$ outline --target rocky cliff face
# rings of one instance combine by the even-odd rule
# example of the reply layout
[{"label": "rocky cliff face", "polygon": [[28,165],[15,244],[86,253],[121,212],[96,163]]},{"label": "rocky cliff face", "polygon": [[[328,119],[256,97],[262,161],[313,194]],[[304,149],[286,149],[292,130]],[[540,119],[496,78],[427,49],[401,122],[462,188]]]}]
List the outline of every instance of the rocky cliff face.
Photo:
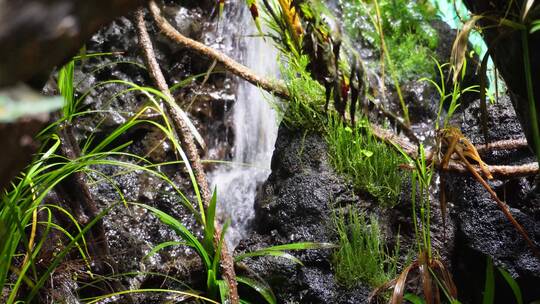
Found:
[{"label": "rocky cliff face", "polygon": [[[381,208],[364,193],[354,193],[345,178],[334,173],[328,161],[328,149],[323,136],[299,130],[291,130],[281,125],[272,161],[272,174],[260,189],[255,203],[256,217],[252,225],[254,232],[236,248],[239,252],[255,250],[268,246],[302,241],[335,242],[336,237],[331,218],[332,213],[348,205],[354,205],[362,211],[378,215],[389,244],[393,241],[391,236],[401,232],[402,256],[414,249],[414,233],[412,225],[410,196],[411,186],[407,181],[403,184],[401,202],[393,209]],[[521,287],[525,301],[540,298],[537,288],[540,276],[539,261],[481,184],[467,174],[446,174],[446,191],[449,202],[449,216],[443,228],[437,197],[438,187],[433,187],[432,224],[433,248],[452,272],[459,291],[459,298],[462,303],[477,303],[481,301],[486,263],[488,257],[494,260],[496,266],[500,266],[509,271]],[[305,263],[305,267],[294,265],[276,257],[253,258],[245,263],[245,273],[253,273],[267,280],[283,303],[363,303],[371,289],[362,285],[349,291],[337,283],[332,270],[331,249],[294,253]],[[489,182],[497,194],[509,204],[511,212],[536,242],[540,239],[538,222],[540,206],[535,181],[533,176]],[[489,137],[491,141],[510,139],[524,139],[523,134],[508,97],[503,97],[495,104],[490,106]],[[479,122],[479,102],[477,100],[463,105],[452,121],[475,144],[483,143],[483,138]],[[513,149],[482,152],[482,158],[491,165],[508,165],[534,162],[534,156],[529,149]],[[502,279],[496,279],[497,303],[514,302],[512,291]]]},{"label": "rocky cliff face", "polygon": [[[473,303],[481,302],[481,295],[477,291],[482,289],[487,256],[492,258],[495,264],[507,270],[515,277],[523,292],[525,302],[540,299],[540,291],[536,288],[540,283],[540,257],[535,256],[524,240],[483,187],[471,176],[451,174],[447,179],[447,187],[453,207],[451,213],[457,222],[456,249],[454,260],[456,267],[455,277],[462,295]],[[507,203],[513,216],[524,228],[537,245],[540,240],[540,227],[537,222],[540,218],[539,190],[535,183],[535,177],[531,176],[490,182],[491,187],[495,190],[498,196]],[[491,141],[525,138],[508,97],[502,97],[498,103],[490,106],[489,135]],[[535,157],[528,148],[493,151],[481,155],[489,165],[514,165],[535,162]],[[479,104],[477,100],[456,116],[453,123],[461,127],[464,133],[476,144],[484,141],[478,121],[479,113]],[[511,291],[505,283],[499,282],[497,303],[509,303],[515,301]]]},{"label": "rocky cliff face", "polygon": [[[332,222],[332,211],[351,204],[357,204],[360,200],[353,192],[349,184],[333,172],[328,161],[328,153],[325,139],[319,134],[306,133],[300,130],[291,130],[282,125],[279,130],[277,143],[272,160],[272,173],[258,193],[255,205],[256,216],[253,222],[253,233],[236,248],[239,252],[259,249],[269,246],[294,242],[335,242],[336,237]],[[266,280],[275,292],[280,303],[365,303],[371,289],[361,285],[351,290],[345,290],[338,285],[333,274],[331,263],[331,249],[320,249],[294,253],[306,266],[301,266],[280,258],[272,257],[255,258],[248,260],[242,267],[247,274],[255,274]]]}]

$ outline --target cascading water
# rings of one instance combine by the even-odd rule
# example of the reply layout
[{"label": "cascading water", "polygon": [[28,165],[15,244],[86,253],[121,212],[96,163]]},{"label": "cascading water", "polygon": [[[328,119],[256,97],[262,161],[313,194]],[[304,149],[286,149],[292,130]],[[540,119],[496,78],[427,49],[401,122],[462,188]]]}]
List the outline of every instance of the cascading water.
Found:
[{"label": "cascading water", "polygon": [[[218,206],[223,217],[232,219],[227,235],[227,241],[233,249],[245,235],[249,222],[254,216],[253,205],[258,185],[267,179],[270,172],[270,164],[278,129],[276,113],[270,104],[272,97],[264,93],[258,88],[240,79],[233,110],[234,128],[233,165],[220,168],[211,174],[210,179],[213,185],[217,187]],[[274,78],[278,77],[277,51],[270,43],[257,36],[257,31],[247,8],[243,4],[237,9],[241,9],[239,25],[233,29],[243,42],[240,54],[230,54],[259,75]],[[227,28],[223,34],[227,35]]]}]

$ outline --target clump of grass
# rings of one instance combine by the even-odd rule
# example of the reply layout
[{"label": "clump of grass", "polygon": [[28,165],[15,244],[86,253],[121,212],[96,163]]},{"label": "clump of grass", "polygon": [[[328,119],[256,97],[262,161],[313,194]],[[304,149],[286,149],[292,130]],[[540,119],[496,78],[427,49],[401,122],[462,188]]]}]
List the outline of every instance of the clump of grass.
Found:
[{"label": "clump of grass", "polygon": [[374,4],[368,1],[348,0],[341,0],[340,4],[343,11],[345,29],[353,40],[361,39],[370,44],[381,51],[381,39],[385,40],[389,57],[396,63],[397,76],[400,82],[413,79],[419,75],[430,76],[434,73],[433,65],[430,59],[438,44],[438,35],[430,24],[436,17],[436,12],[427,1],[387,0],[378,0],[381,20],[377,20],[381,27],[383,38],[371,19],[378,15]]},{"label": "clump of grass", "polygon": [[396,269],[397,253],[400,249],[396,247],[394,254],[390,254],[383,242],[379,225],[377,220],[373,215],[367,220],[365,215],[360,213],[354,208],[349,208],[345,216],[343,211],[338,215],[334,215],[334,222],[339,238],[339,246],[333,256],[336,277],[340,283],[349,288],[356,286],[360,282],[364,282],[368,284],[372,287],[378,287],[388,281],[396,275]]},{"label": "clump of grass", "polygon": [[299,57],[291,56],[287,56],[287,63],[281,66],[281,71],[290,95],[290,99],[286,106],[282,108],[278,107],[278,112],[283,117],[283,121],[288,127],[314,131],[322,131],[324,128],[324,123],[326,119],[326,115],[324,111],[325,99],[324,101],[325,92],[323,86],[313,79],[307,68],[309,61],[307,56],[303,55]]},{"label": "clump of grass", "polygon": [[349,177],[355,188],[369,193],[378,199],[381,204],[388,206],[392,206],[398,203],[402,181],[402,174],[398,169],[398,165],[405,162],[403,157],[385,144],[378,141],[371,133],[367,120],[361,120],[358,124],[357,128],[353,129],[345,125],[336,117],[330,117],[327,126],[326,138],[328,143],[331,162],[335,169],[339,172]]}]

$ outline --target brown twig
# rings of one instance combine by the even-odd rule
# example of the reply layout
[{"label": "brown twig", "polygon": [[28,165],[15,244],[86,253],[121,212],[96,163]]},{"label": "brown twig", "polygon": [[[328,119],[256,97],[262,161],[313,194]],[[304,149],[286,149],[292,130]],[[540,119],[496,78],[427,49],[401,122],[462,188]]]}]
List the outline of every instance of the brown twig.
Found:
[{"label": "brown twig", "polygon": [[[534,162],[521,165],[487,165],[487,169],[491,172],[494,177],[498,179],[505,179],[528,176],[535,175],[539,173],[538,163]],[[471,171],[462,164],[455,162],[450,162],[449,164],[448,171],[460,173],[466,173]],[[481,174],[481,171],[479,167],[470,165],[476,173]]]},{"label": "brown twig", "polygon": [[487,145],[483,144],[481,145],[477,145],[476,148],[479,153],[483,153],[487,151],[504,150],[512,150],[523,149],[528,148],[528,144],[525,138],[522,139],[516,139],[502,140],[490,143]]},{"label": "brown twig", "polygon": [[211,195],[195,142],[187,123],[182,116],[172,104],[175,100],[170,91],[155,55],[154,49],[144,21],[144,12],[139,8],[135,13],[135,19],[139,42],[144,54],[145,59],[150,75],[158,89],[165,95],[168,101],[164,103],[165,107],[165,112],[168,117],[173,123],[177,134],[176,135],[180,140],[182,147],[185,151],[193,169],[195,177],[201,193],[202,200],[206,204],[210,201]]},{"label": "brown twig", "polygon": [[149,1],[149,7],[153,17],[161,31],[170,39],[184,47],[203,55],[224,65],[227,70],[253,84],[254,85],[259,86],[263,89],[274,94],[279,97],[285,98],[289,97],[288,91],[284,84],[280,82],[272,82],[255,74],[248,68],[222,53],[201,43],[184,36],[173,27],[161,14],[160,10],[155,1]]},{"label": "brown twig", "polygon": [[[167,115],[171,117],[176,130],[176,136],[180,137],[182,147],[185,149],[192,167],[195,174],[196,180],[199,186],[204,206],[208,207],[211,198],[208,184],[202,164],[191,132],[180,114],[169,102],[165,102],[165,107]],[[144,13],[141,7],[135,13],[135,21],[138,35],[139,43],[144,53],[146,62],[152,78],[161,92],[168,98],[170,102],[174,102],[174,98],[171,93],[162,72],[156,59],[153,47],[144,20]],[[222,241],[221,254],[221,262],[222,276],[227,283],[229,288],[231,304],[238,304],[239,302],[236,277],[234,269],[234,265],[232,257],[229,253],[226,243]],[[221,227],[215,222],[214,244],[219,244],[221,236]],[[151,0],[150,6],[157,10],[157,5]]]},{"label": "brown twig", "polygon": [[524,228],[517,221],[513,216],[510,211],[507,205],[501,200],[500,200],[495,192],[487,183],[470,163],[465,156],[462,151],[457,148],[455,152],[459,155],[461,160],[465,165],[467,167],[468,171],[472,173],[475,178],[488,192],[490,194],[506,217],[518,231],[526,241],[528,245],[536,256],[540,258],[540,252],[537,246],[533,242]]},{"label": "brown twig", "polygon": [[[90,191],[86,182],[86,177],[84,173],[80,171],[76,171],[64,179],[57,185],[55,189],[59,196],[66,201],[78,222],[81,226],[85,226],[98,216],[99,212],[99,208]],[[95,265],[99,273],[105,273],[105,262],[112,263],[109,259],[110,252],[102,218],[90,229],[89,246],[90,255],[95,259]],[[61,125],[58,130],[58,135],[61,140],[61,154],[68,159],[74,161],[82,155],[71,124],[66,122]]]},{"label": "brown twig", "polygon": [[[538,164],[537,162],[518,165],[488,165],[487,167],[494,177],[500,179],[504,179],[534,175],[540,172]],[[410,142],[388,130],[386,130],[372,123],[371,126],[372,134],[380,140],[400,148],[405,153],[411,157],[414,158],[418,157],[417,147]],[[504,140],[491,143],[487,146],[481,144],[478,148],[479,153],[484,153],[488,151],[510,149],[520,149],[528,147],[525,139],[518,139],[516,140]],[[471,171],[465,167],[466,166],[458,162],[450,161],[447,171],[465,174]],[[433,151],[428,151],[426,155],[427,162],[431,162],[433,158]],[[480,175],[481,171],[478,167],[471,165]]]},{"label": "brown twig", "polygon": [[419,139],[418,138],[412,129],[401,119],[396,115],[392,113],[387,110],[381,105],[378,103],[372,102],[372,103],[378,111],[392,123],[401,129],[401,130],[413,143],[417,144],[419,143]]}]

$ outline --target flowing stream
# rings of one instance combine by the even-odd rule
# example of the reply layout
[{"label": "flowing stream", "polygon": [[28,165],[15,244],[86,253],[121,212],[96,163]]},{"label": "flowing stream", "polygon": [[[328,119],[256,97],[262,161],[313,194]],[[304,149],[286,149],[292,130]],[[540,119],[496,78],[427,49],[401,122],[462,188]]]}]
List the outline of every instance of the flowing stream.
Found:
[{"label": "flowing stream", "polygon": [[[278,124],[276,114],[270,103],[272,97],[245,81],[239,80],[237,95],[233,110],[235,140],[233,146],[233,165],[220,167],[210,175],[210,180],[213,186],[217,186],[218,207],[221,212],[222,218],[231,218],[231,225],[228,230],[227,240],[231,248],[235,247],[242,238],[246,236],[250,220],[254,218],[254,210],[253,205],[258,185],[265,181],[270,173],[270,164],[275,142],[277,135]],[[237,31],[236,35],[240,41],[241,48],[236,48],[237,52],[230,55],[260,75],[272,78],[277,78],[279,71],[277,63],[277,51],[270,42],[256,36],[258,32],[245,5],[236,4],[239,11],[239,24],[233,25],[228,30],[224,24],[223,35],[231,35],[231,31]],[[225,16],[224,20],[231,20]]]}]

